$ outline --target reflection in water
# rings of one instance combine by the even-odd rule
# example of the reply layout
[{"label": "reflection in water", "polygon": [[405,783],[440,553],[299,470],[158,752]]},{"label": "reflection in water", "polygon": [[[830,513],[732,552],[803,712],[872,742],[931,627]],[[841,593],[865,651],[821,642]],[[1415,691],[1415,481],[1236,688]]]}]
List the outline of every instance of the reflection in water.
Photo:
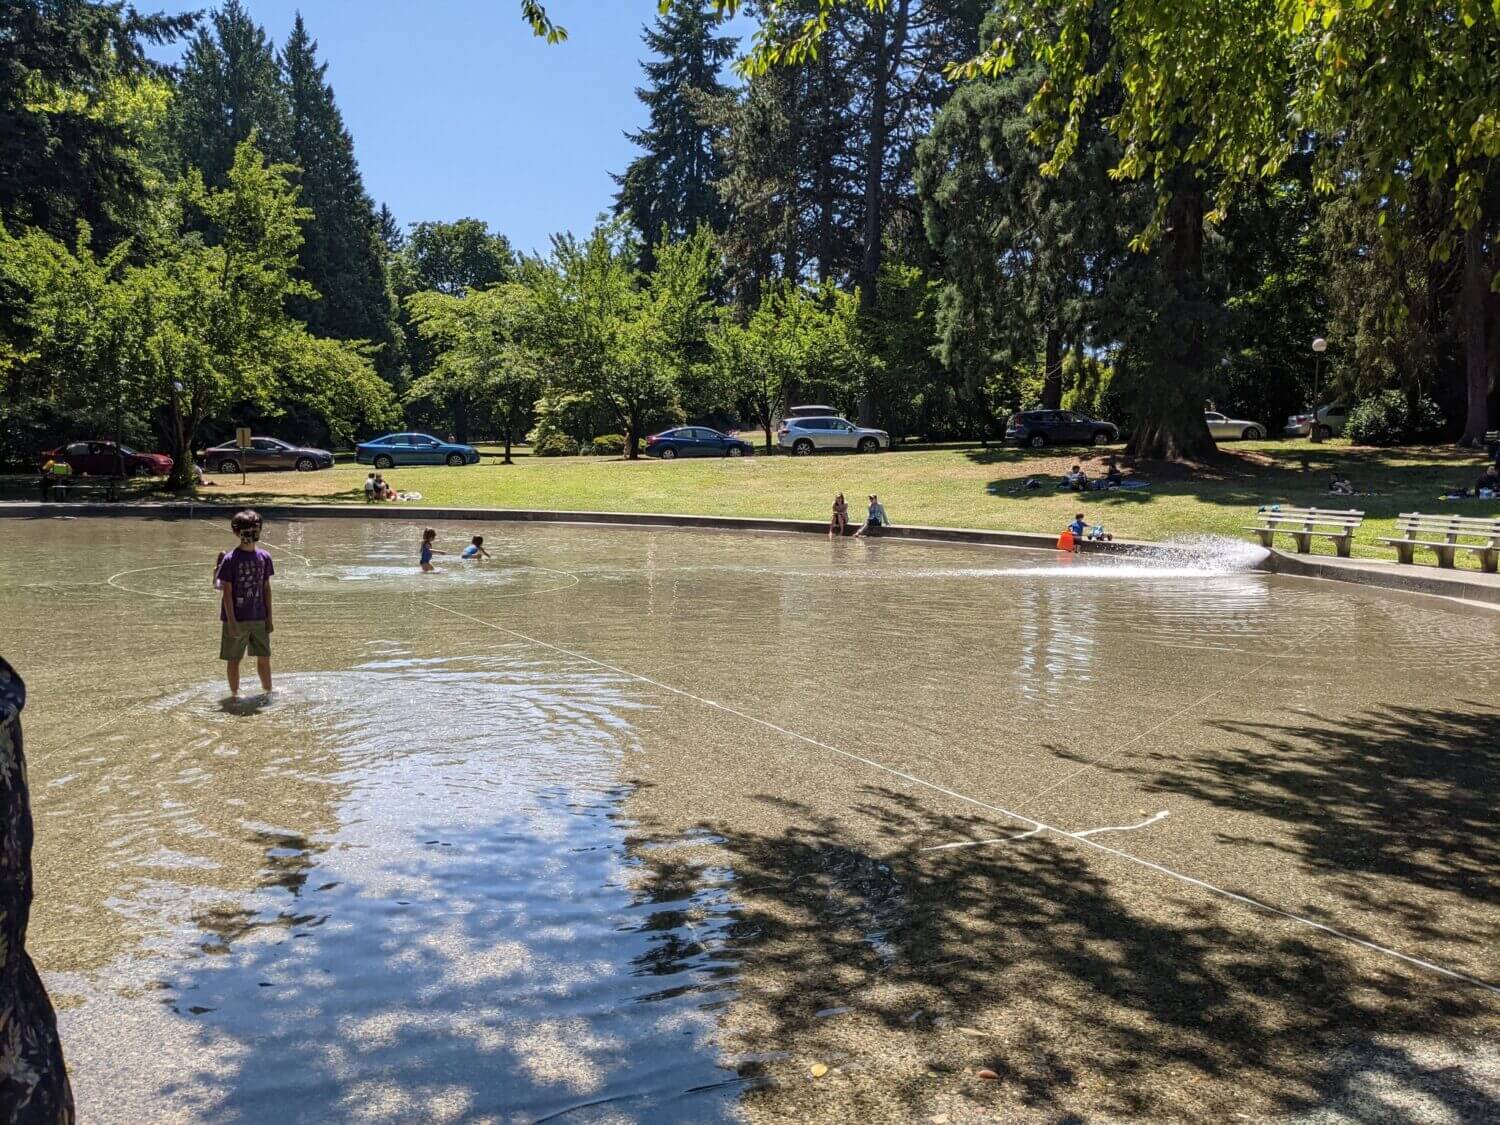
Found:
[{"label": "reflection in water", "polygon": [[[996,803],[1025,797],[1130,740],[1219,688],[1234,715],[1277,726],[1298,706],[1357,715],[1372,690],[1484,694],[1500,674],[1500,630],[1469,624],[1474,652],[1434,673],[1431,659],[1454,630],[1432,627],[1432,607],[1278,580],[1191,552],[1165,566],[904,544],[526,527],[485,534],[494,562],[421,577],[412,562],[415,530],[378,521],[269,527],[278,567],[277,692],[255,707],[224,709],[208,563],[226,544],[220,527],[123,521],[6,524],[0,590],[8,655],[24,666],[33,692],[33,787],[40,826],[35,945],[58,998],[83,1116],[100,1120],[713,1120],[747,1112],[749,1087],[808,1061],[793,1035],[853,1025],[859,983],[914,976],[924,966],[1047,953],[1046,923],[1089,874],[1043,863],[1016,880],[970,851],[930,853],[952,881],[913,864],[920,846],[998,835],[969,809],[937,811],[932,795],[873,791],[857,768],[773,732],[792,730]],[[1139,819],[1138,794],[1112,779],[1139,775],[1153,810],[1171,804],[1171,825],[1217,827],[1181,802],[1243,804],[1244,777],[1219,778],[1199,745],[1224,729],[1206,721],[1170,743],[1189,759],[1167,771],[1149,738],[1060,791],[1087,804],[1036,810],[1078,828]],[[893,1000],[877,1041],[932,1028],[934,1004],[1012,1003],[1027,981],[992,999],[986,966],[957,993],[946,977],[905,1007]],[[1338,898],[1374,931],[1393,924],[1385,901]],[[1078,918],[1123,917],[1101,882]],[[1443,927],[1450,903],[1422,899],[1411,926]],[[1284,796],[1238,833],[1270,839]],[[624,675],[518,639],[516,632],[632,672]],[[1281,837],[1255,846],[1295,873]],[[1342,888],[1323,882],[1296,891],[1320,902]],[[763,726],[694,704],[717,699]],[[69,592],[65,604],[36,597],[36,586]],[[1138,948],[1180,948],[1153,931]],[[1021,921],[999,931],[996,901]]]}]

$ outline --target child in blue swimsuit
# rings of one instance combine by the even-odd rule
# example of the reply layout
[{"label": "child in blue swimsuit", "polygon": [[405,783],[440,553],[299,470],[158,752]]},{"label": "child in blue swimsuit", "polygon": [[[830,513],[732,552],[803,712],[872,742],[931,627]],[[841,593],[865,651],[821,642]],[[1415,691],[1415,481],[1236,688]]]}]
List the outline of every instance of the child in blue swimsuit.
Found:
[{"label": "child in blue swimsuit", "polygon": [[424,573],[433,572],[435,568],[432,563],[432,556],[446,554],[447,552],[435,550],[432,545],[435,540],[436,530],[428,527],[423,533],[420,551],[420,568]]}]

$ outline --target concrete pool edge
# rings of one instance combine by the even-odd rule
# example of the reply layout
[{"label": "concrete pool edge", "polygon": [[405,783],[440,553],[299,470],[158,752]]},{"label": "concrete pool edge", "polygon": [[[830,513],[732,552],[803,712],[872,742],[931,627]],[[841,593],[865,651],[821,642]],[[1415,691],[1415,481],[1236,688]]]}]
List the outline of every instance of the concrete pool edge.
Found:
[{"label": "concrete pool edge", "polygon": [[[410,522],[441,521],[570,524],[600,526],[742,531],[799,534],[827,534],[826,521],[710,515],[358,504],[257,505],[262,515],[271,519],[375,518]],[[1485,608],[1500,609],[1500,576],[1367,559],[1349,559],[1272,550],[1256,569],[1285,576],[1335,581],[1437,597]],[[177,518],[228,517],[244,505],[188,502],[114,503],[0,502],[0,518],[46,518],[58,516],[102,516],[173,519]],[[1054,535],[984,529],[903,525],[885,529],[882,537],[917,542],[952,543],[1056,551]],[[1137,540],[1117,540],[1106,543],[1083,543],[1083,550],[1093,553],[1118,554],[1163,548],[1161,543]]]}]

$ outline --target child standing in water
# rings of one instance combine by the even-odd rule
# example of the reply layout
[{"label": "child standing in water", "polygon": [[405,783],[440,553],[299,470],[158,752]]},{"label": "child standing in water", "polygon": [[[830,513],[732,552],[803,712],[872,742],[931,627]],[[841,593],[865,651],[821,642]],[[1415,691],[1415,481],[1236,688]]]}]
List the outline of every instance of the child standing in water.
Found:
[{"label": "child standing in water", "polygon": [[217,574],[218,583],[222,590],[221,609],[221,659],[226,660],[227,677],[232,699],[239,698],[240,665],[247,649],[257,660],[257,670],[263,691],[269,695],[272,689],[270,634],[273,630],[270,580],[275,571],[271,556],[257,545],[261,533],[262,519],[252,510],[241,510],[231,519],[231,526],[240,540],[237,548],[222,555]]},{"label": "child standing in water", "polygon": [[431,560],[434,555],[444,555],[448,552],[435,550],[432,545],[435,540],[436,530],[428,527],[423,533],[420,551],[420,569],[425,573],[429,573],[435,570]]},{"label": "child standing in water", "polygon": [[483,545],[484,541],[483,536],[476,535],[472,538],[471,543],[464,548],[460,556],[463,559],[491,558],[491,557]]}]

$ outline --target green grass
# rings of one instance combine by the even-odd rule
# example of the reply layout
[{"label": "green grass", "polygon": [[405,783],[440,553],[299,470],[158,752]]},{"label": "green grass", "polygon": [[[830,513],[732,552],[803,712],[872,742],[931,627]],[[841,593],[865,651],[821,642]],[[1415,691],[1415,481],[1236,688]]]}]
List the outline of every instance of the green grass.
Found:
[{"label": "green grass", "polygon": [[[1381,450],[1302,440],[1228,444],[1207,464],[1194,466],[1122,460],[1128,471],[1153,482],[1149,490],[1078,495],[1054,490],[1050,481],[1038,491],[1009,491],[1030,475],[1056,478],[1077,460],[1093,473],[1111,450],[1027,451],[966,445],[899,450],[877,455],[765,456],[733,460],[628,461],[616,458],[535,458],[522,454],[511,467],[501,465],[488,446],[483,464],[462,468],[400,468],[385,474],[398,489],[422,493],[424,505],[704,514],[813,519],[826,519],[835,491],[845,492],[852,515],[862,517],[867,493],[878,492],[894,522],[1057,533],[1078,509],[1122,538],[1157,540],[1205,532],[1241,538],[1257,506],[1264,503],[1362,509],[1369,513],[1353,548],[1356,555],[1391,558],[1393,553],[1373,542],[1377,535],[1391,534],[1400,511],[1500,516],[1500,501],[1440,501],[1437,495],[1452,485],[1471,485],[1483,466],[1481,455],[1444,446]],[[250,503],[361,502],[365,467],[342,463],[328,472],[253,474],[244,488],[236,477],[202,490],[203,498]],[[1328,479],[1334,470],[1351,478],[1357,490],[1378,494],[1343,499],[1327,494]]]}]

